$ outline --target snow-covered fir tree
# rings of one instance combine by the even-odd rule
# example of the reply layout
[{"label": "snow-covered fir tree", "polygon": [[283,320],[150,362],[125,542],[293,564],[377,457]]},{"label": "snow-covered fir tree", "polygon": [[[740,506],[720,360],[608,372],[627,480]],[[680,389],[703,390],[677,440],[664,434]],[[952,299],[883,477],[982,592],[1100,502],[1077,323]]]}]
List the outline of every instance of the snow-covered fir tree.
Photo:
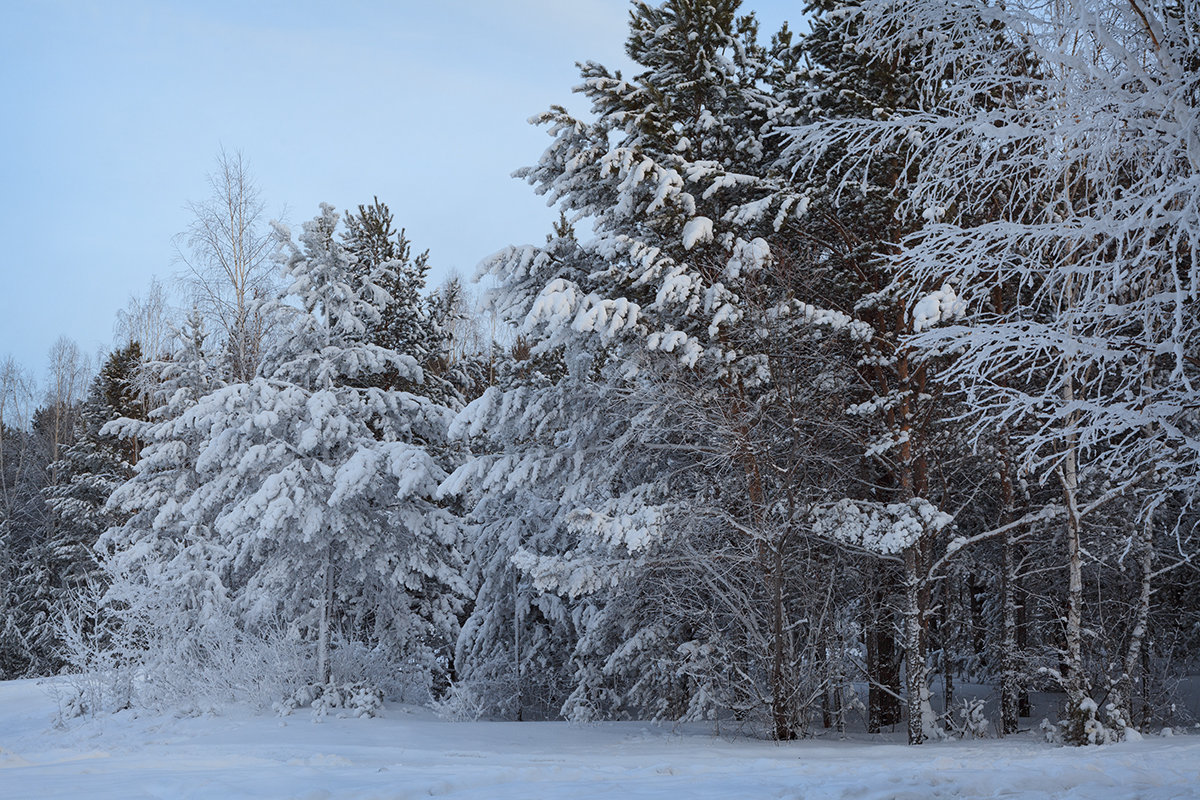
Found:
[{"label": "snow-covered fir tree", "polygon": [[74,440],[53,467],[60,477],[58,482],[42,490],[49,513],[45,556],[50,582],[48,587],[55,612],[46,623],[57,640],[56,621],[59,614],[70,613],[81,595],[102,590],[103,576],[95,557],[94,548],[101,535],[110,527],[121,523],[120,515],[107,508],[108,499],[116,488],[131,477],[138,455],[137,439],[122,439],[104,431],[105,424],[121,418],[142,419],[146,414],[137,377],[143,367],[140,344],[132,342],[110,353],[94,381],[78,415]]},{"label": "snow-covered fir tree", "polygon": [[[189,586],[199,574],[205,595],[196,607],[202,614],[207,602],[225,602],[244,630],[281,624],[313,645],[316,683],[333,680],[334,647],[363,648],[419,686],[444,676],[463,601],[458,520],[434,499],[446,470],[434,457],[448,457],[442,444],[451,411],[418,394],[372,387],[365,378],[389,369],[417,388],[424,376],[413,358],[364,340],[368,325],[376,325],[389,296],[376,282],[388,272],[386,262],[369,274],[355,273],[355,257],[335,236],[339,217],[327,205],[294,242],[286,228],[278,227],[288,288],[285,302],[275,306],[284,334],[266,352],[257,378],[198,392],[203,360],[196,352],[191,369],[178,369],[181,385],[171,399],[178,403],[189,390],[199,394],[191,405],[152,424],[139,473],[114,496],[114,503],[135,515],[129,524],[105,537],[113,570],[121,575],[140,560],[142,575],[157,574],[138,591]],[[168,541],[161,557],[144,556]]]},{"label": "snow-covered fir tree", "polygon": [[[780,260],[762,234],[773,236],[772,220],[739,208],[749,199],[743,187],[770,173],[782,142],[771,135],[786,113],[765,82],[792,80],[784,66],[794,60],[783,33],[769,50],[758,43],[754,18],[736,16],[738,3],[669,2],[635,7],[627,50],[645,70],[629,80],[596,64],[584,65],[582,93],[592,102],[593,120],[582,120],[557,107],[540,118],[555,139],[538,165],[518,172],[575,218],[587,218],[596,238],[583,242],[561,233],[543,247],[508,248],[486,263],[502,283],[491,302],[529,337],[532,356],[560,358],[562,377],[487,394],[465,411],[458,428],[486,437],[497,451],[459,471],[483,477],[511,474],[501,492],[526,488],[531,505],[554,518],[558,533],[539,532],[536,552],[519,540],[502,546],[513,554],[502,561],[498,542],[483,557],[523,572],[535,591],[553,590],[575,607],[583,625],[572,658],[573,686],[566,711],[581,715],[633,710],[664,717],[702,716],[746,703],[781,739],[795,735],[800,721],[784,629],[793,610],[769,588],[788,582],[777,562],[795,541],[788,530],[802,515],[794,505],[790,524],[773,516],[784,488],[748,441],[744,423],[792,383],[783,342],[854,336],[853,319],[798,302],[794,283],[803,273],[803,258]],[[741,568],[759,577],[750,618],[752,647],[711,620],[663,624],[673,598],[660,582],[693,583],[696,574],[652,568],[728,547],[738,549]],[[699,668],[688,653],[717,653],[735,654],[745,682],[722,687],[718,655]],[[485,530],[515,530],[496,510],[477,506]],[[511,594],[521,581],[484,579],[483,587]],[[476,617],[503,603],[479,596]],[[732,601],[735,590],[691,605]],[[572,467],[566,475],[552,467],[556,460]],[[717,460],[731,466],[720,471],[705,468]],[[793,214],[797,200],[774,216]]]}]

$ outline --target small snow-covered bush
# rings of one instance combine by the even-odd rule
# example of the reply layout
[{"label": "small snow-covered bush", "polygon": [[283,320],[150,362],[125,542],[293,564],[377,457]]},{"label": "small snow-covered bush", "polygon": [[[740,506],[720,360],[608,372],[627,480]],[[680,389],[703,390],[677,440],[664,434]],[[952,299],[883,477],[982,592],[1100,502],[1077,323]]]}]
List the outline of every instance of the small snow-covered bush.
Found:
[{"label": "small snow-covered bush", "polygon": [[416,704],[427,704],[433,697],[433,675],[444,671],[440,666],[412,656],[403,657],[396,646],[372,645],[340,635],[334,635],[331,656],[331,673],[335,684],[360,683],[377,688],[385,698]]},{"label": "small snow-covered bush", "polygon": [[378,689],[363,682],[341,684],[310,684],[301,687],[272,707],[282,716],[290,715],[297,708],[312,707],[314,722],[318,722],[333,711],[337,711],[339,716],[374,717],[381,713],[383,702],[383,693]]},{"label": "small snow-covered bush", "polygon": [[1061,730],[1061,740],[1067,744],[1080,745],[1103,744],[1120,739],[1119,734],[1100,721],[1097,715],[1098,706],[1092,698],[1085,697],[1077,703],[1068,703],[1067,712],[1059,723]]},{"label": "small snow-covered bush", "polygon": [[975,739],[988,738],[991,723],[984,713],[985,701],[979,698],[962,700],[956,712],[958,719],[950,721],[950,726],[953,733],[961,739]]},{"label": "small snow-covered bush", "polygon": [[1105,706],[1107,721],[1106,726],[1110,734],[1110,738],[1115,741],[1139,741],[1143,738],[1140,732],[1131,724],[1120,707],[1112,702]]},{"label": "small snow-covered bush", "polygon": [[66,674],[62,679],[48,684],[58,706],[56,724],[62,726],[68,719],[121,710],[132,705],[138,660],[130,650],[127,639],[106,633],[105,618],[100,605],[101,590],[93,584],[89,584],[67,599],[58,609],[55,623],[57,635],[62,647],[60,654],[67,664]]},{"label": "small snow-covered bush", "polygon": [[213,607],[200,616],[166,593],[156,593],[143,603],[122,603],[116,614],[101,592],[94,588],[77,595],[57,613],[59,632],[70,675],[64,679],[60,703],[60,717],[111,712],[135,706],[193,714],[213,712],[233,703],[247,703],[260,710],[291,693],[313,674],[311,647],[293,630],[279,623],[248,629],[239,623],[228,609]]},{"label": "small snow-covered bush", "polygon": [[484,694],[477,690],[474,684],[465,682],[453,683],[442,697],[433,701],[430,706],[438,716],[444,719],[455,721],[476,721],[486,716],[489,707],[493,704],[488,701]]}]

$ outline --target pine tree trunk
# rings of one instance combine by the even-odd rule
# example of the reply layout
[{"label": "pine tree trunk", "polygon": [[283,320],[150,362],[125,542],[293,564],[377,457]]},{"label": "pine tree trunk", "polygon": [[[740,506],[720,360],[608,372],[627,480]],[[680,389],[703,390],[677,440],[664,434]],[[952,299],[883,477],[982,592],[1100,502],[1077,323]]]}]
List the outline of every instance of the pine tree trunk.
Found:
[{"label": "pine tree trunk", "polygon": [[899,663],[897,658],[893,614],[887,607],[887,594],[881,583],[888,580],[887,573],[875,573],[871,576],[876,580],[876,589],[872,596],[866,634],[867,668],[869,682],[868,695],[868,733],[879,733],[883,728],[897,724],[901,720]]},{"label": "pine tree trunk", "polygon": [[795,739],[795,733],[791,725],[789,710],[790,689],[786,678],[785,659],[787,648],[784,620],[783,595],[783,542],[779,541],[773,549],[773,568],[770,575],[772,600],[772,713],[775,740],[784,741]]}]

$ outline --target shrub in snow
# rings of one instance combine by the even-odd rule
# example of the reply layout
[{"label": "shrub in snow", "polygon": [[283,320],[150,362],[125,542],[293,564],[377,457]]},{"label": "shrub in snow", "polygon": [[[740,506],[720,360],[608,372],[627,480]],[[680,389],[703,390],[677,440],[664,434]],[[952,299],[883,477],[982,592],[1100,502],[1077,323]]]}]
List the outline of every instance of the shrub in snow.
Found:
[{"label": "shrub in snow", "polygon": [[71,672],[60,700],[60,718],[108,713],[135,706],[187,714],[213,713],[233,703],[244,703],[261,710],[296,690],[302,677],[312,672],[311,650],[295,630],[274,620],[249,628],[227,608],[209,608],[203,622],[194,625],[187,609],[172,604],[172,595],[129,592],[127,586],[114,584],[128,600],[119,608],[110,607],[97,590],[81,594],[58,615],[65,656]]},{"label": "shrub in snow", "polygon": [[492,695],[481,693],[472,683],[460,683],[452,684],[442,697],[432,703],[432,708],[440,718],[455,721],[475,721],[484,717],[496,701],[489,699]]},{"label": "shrub in snow", "polygon": [[984,714],[985,703],[983,699],[976,698],[974,699],[963,699],[957,711],[958,721],[951,721],[951,726],[954,734],[963,739],[975,739],[988,738],[991,724],[989,719]]},{"label": "shrub in snow", "polygon": [[338,684],[311,684],[301,687],[279,702],[272,706],[282,717],[289,715],[298,708],[311,707],[313,722],[319,722],[331,712],[336,711],[338,717],[354,716],[359,717],[377,717],[382,710],[383,694],[379,689],[361,682]]},{"label": "shrub in snow", "polygon": [[1077,703],[1068,702],[1067,713],[1059,723],[1062,733],[1061,740],[1068,744],[1078,745],[1103,744],[1119,740],[1120,736],[1117,731],[1104,724],[1097,716],[1098,706],[1092,698],[1085,697]]},{"label": "shrub in snow", "polygon": [[1039,726],[1044,739],[1047,743],[1056,744],[1061,743],[1062,739],[1062,732],[1058,725],[1050,722],[1048,718],[1043,718]]}]

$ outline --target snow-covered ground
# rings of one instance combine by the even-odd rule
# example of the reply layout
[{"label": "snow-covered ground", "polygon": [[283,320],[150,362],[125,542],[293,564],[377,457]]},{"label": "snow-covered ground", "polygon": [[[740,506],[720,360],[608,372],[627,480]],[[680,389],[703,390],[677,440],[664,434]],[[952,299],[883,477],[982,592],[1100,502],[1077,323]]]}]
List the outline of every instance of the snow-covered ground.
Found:
[{"label": "snow-covered ground", "polygon": [[1200,736],[1180,736],[1081,749],[1055,747],[1039,742],[1033,733],[1000,741],[951,742],[911,748],[899,744],[813,740],[782,744],[713,735],[710,729],[626,723],[573,726],[561,723],[445,722],[420,709],[389,705],[382,719],[328,719],[315,725],[306,711],[284,718],[233,713],[219,717],[176,717],[126,713],[52,727],[56,703],[36,681],[0,682],[0,798],[421,798],[789,798],[808,800],[823,798],[1005,798],[1038,797],[1139,800],[1200,797]]}]

